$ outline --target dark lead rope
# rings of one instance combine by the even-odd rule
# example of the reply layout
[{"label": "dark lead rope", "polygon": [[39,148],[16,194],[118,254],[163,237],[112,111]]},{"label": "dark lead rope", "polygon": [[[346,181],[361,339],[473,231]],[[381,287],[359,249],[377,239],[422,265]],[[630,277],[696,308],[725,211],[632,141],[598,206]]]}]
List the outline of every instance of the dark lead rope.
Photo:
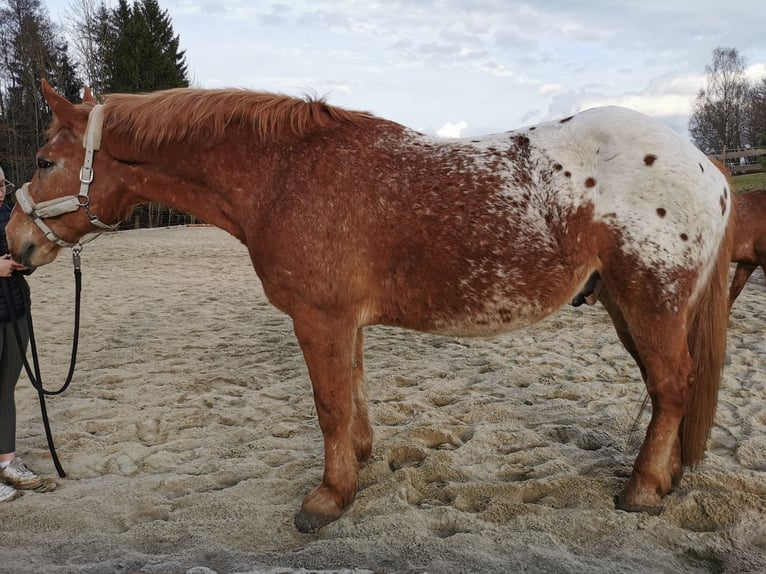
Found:
[{"label": "dark lead rope", "polygon": [[65,478],[66,474],[58,458],[53,440],[48,417],[45,395],[51,396],[63,393],[71,383],[76,363],[79,333],[81,285],[80,246],[72,248],[75,283],[75,312],[72,350],[69,371],[65,382],[57,391],[49,391],[44,388],[40,368],[30,306],[27,306],[27,318],[30,346],[32,353],[34,368],[34,374],[28,363],[9,288],[6,280],[1,280],[3,293],[8,302],[12,324],[16,337],[18,347],[23,360],[24,367],[32,385],[37,390],[43,423],[47,441],[54,465],[60,477]]}]

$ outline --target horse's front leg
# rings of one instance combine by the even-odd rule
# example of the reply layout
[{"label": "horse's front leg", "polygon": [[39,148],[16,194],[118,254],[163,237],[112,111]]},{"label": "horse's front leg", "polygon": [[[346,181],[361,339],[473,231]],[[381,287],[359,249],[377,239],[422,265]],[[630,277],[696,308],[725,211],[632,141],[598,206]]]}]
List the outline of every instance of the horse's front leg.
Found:
[{"label": "horse's front leg", "polygon": [[358,329],[350,321],[329,317],[323,314],[310,312],[294,318],[295,332],[302,349],[311,380],[318,417],[324,440],[325,468],[322,483],[304,498],[301,509],[294,518],[297,529],[306,532],[319,528],[339,518],[356,496],[359,464],[353,432],[356,396],[354,387],[355,341]]},{"label": "horse's front leg", "polygon": [[373,432],[368,413],[368,403],[364,370],[364,357],[363,346],[364,340],[362,328],[357,331],[355,342],[355,348],[352,373],[354,407],[352,427],[352,437],[358,462],[366,462],[371,456],[373,440]]}]

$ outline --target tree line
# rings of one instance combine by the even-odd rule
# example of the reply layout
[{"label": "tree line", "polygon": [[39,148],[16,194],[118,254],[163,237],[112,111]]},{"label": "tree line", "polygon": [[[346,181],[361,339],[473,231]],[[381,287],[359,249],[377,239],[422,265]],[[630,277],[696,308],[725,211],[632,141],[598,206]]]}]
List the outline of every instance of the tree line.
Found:
[{"label": "tree line", "polygon": [[[74,103],[81,101],[83,85],[91,86],[96,95],[111,93],[134,93],[189,86],[189,75],[184,51],[180,49],[179,37],[174,33],[170,16],[161,9],[157,0],[120,0],[110,6],[103,0],[73,0],[62,25],[53,23],[45,6],[40,0],[0,0],[0,164],[9,180],[19,184],[30,179],[35,169],[35,152],[45,140],[45,132],[51,120],[50,113],[40,91],[40,81],[45,78],[61,94]],[[163,206],[151,205],[137,208],[128,226],[155,226],[186,222],[191,218]]]}]

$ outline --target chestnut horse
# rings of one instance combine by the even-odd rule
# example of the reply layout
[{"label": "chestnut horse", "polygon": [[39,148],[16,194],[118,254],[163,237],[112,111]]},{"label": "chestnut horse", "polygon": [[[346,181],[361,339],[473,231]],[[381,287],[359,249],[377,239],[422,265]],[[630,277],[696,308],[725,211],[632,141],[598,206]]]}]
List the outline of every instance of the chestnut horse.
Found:
[{"label": "chestnut horse", "polygon": [[737,263],[729,294],[729,307],[731,308],[751,274],[760,265],[766,273],[766,189],[760,189],[746,193],[734,195],[734,209],[737,217],[734,238],[734,246],[732,254],[732,261]]},{"label": "chestnut horse", "polygon": [[456,336],[490,335],[536,323],[569,302],[597,271],[604,286],[600,296],[620,338],[641,369],[653,408],[645,439],[617,503],[620,509],[658,513],[664,496],[703,455],[714,415],[725,350],[728,273],[731,249],[731,194],[727,178],[699,151],[662,124],[639,113],[615,107],[597,108],[557,121],[475,139],[444,140],[430,137],[367,113],[349,111],[318,101],[248,91],[179,89],[142,95],[110,95],[103,105],[71,104],[45,84],[42,90],[54,116],[47,143],[38,151],[36,173],[23,189],[7,230],[12,257],[31,268],[51,262],[61,247],[77,243],[86,234],[115,224],[140,202],[161,202],[225,229],[247,246],[253,266],[271,303],[290,316],[307,365],[324,442],[325,467],[321,483],[305,497],[294,523],[305,532],[338,519],[357,496],[359,466],[371,456],[372,438],[363,373],[363,327],[380,324]]}]

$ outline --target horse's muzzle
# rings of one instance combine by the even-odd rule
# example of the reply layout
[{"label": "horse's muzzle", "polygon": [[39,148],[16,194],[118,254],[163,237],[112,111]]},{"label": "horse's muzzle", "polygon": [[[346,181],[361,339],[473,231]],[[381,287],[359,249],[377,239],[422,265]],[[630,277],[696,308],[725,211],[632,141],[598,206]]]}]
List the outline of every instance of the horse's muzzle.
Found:
[{"label": "horse's muzzle", "polygon": [[32,270],[36,269],[36,265],[32,264],[32,257],[35,250],[35,245],[29,243],[24,246],[23,250],[19,253],[10,253],[13,260],[25,266],[27,269]]}]

